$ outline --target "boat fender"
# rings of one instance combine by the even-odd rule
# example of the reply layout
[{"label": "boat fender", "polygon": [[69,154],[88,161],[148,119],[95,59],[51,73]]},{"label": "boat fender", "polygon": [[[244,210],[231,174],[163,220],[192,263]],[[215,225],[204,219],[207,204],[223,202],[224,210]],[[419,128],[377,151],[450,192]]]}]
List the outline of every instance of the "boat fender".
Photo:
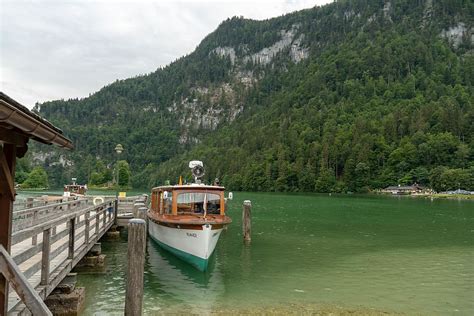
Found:
[{"label": "boat fender", "polygon": [[96,205],[104,203],[105,200],[104,197],[100,196],[96,196],[93,200],[93,203],[96,207]]}]

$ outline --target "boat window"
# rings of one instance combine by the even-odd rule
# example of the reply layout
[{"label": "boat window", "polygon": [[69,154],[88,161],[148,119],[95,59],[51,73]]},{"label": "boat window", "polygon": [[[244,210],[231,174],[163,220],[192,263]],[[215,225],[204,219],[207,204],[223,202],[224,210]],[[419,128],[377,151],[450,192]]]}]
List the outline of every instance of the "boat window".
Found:
[{"label": "boat window", "polygon": [[172,212],[172,194],[169,194],[169,192],[165,190],[162,196],[163,200],[163,213],[166,214],[171,214]]},{"label": "boat window", "polygon": [[155,212],[159,211],[159,207],[158,192],[154,191],[152,192],[151,207]]},{"label": "boat window", "polygon": [[203,214],[206,210],[207,214],[220,214],[220,194],[197,192],[187,192],[183,193],[180,193],[177,198],[177,204],[178,214],[188,213],[199,214]]}]

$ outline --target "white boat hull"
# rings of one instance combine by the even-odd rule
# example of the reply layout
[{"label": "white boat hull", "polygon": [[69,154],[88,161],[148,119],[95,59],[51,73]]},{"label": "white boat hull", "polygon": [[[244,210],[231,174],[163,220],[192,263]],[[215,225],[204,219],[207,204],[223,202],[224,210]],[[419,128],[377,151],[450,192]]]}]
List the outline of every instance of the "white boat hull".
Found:
[{"label": "white boat hull", "polygon": [[195,266],[199,269],[203,271],[207,269],[208,260],[215,248],[223,228],[217,229],[212,229],[212,225],[208,224],[202,225],[202,230],[194,229],[187,229],[163,226],[149,220],[148,228],[150,237],[158,243],[162,247]]}]

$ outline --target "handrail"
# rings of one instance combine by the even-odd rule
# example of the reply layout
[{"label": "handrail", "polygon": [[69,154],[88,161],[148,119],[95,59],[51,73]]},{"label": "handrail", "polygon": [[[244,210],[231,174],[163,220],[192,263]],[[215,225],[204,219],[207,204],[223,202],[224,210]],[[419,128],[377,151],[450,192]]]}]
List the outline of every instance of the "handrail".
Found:
[{"label": "handrail", "polygon": [[87,206],[87,199],[81,199],[77,200],[52,204],[43,206],[33,207],[33,208],[16,211],[13,212],[13,220],[12,227],[13,233],[30,227],[41,223],[51,219],[52,217],[56,217],[65,211],[69,211],[74,208],[78,208],[82,206]]},{"label": "handrail", "polygon": [[12,234],[12,244],[15,244],[27,238],[29,238],[42,232],[46,229],[60,224],[69,219],[77,217],[83,215],[88,212],[96,210],[102,210],[107,206],[112,206],[113,202],[109,201],[103,203],[96,206],[89,206],[85,208],[72,212],[65,214],[60,217],[55,218],[45,222],[35,225]]},{"label": "handrail", "polygon": [[0,244],[0,271],[12,286],[33,315],[46,316],[53,316],[43,301],[27,280],[4,247]]},{"label": "handrail", "polygon": [[28,215],[30,213],[37,211],[60,207],[63,206],[67,206],[71,204],[75,204],[77,203],[81,204],[82,202],[86,202],[87,204],[87,199],[81,198],[83,199],[70,200],[70,201],[54,203],[50,203],[45,205],[37,206],[25,209],[17,210],[13,210],[13,215],[16,217]]},{"label": "handrail", "polygon": [[[111,210],[116,208],[115,199],[93,206],[82,203],[85,207],[77,208],[67,207],[64,212],[52,219],[50,216],[44,217],[44,221],[29,227],[13,233],[11,241],[13,246],[26,240],[32,240],[31,246],[22,245],[21,252],[13,253],[10,260],[22,274],[24,281],[28,283],[28,279],[40,271],[40,280],[35,279],[31,285],[35,292],[39,292],[39,297],[47,297],[62,279],[66,272],[67,274],[114,223],[117,214]],[[10,312],[16,313],[22,311],[26,307],[30,309],[22,294],[17,291],[19,298],[23,301],[24,305],[18,300],[11,306]],[[40,243],[37,239],[38,234],[43,234]],[[37,313],[32,311],[33,315],[52,315]],[[39,259],[30,259],[40,254]]]}]

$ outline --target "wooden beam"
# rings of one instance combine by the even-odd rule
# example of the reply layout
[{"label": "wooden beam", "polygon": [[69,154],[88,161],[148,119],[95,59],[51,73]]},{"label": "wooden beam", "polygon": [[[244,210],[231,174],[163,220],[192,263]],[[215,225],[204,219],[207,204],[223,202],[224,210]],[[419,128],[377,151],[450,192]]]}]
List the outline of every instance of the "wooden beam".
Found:
[{"label": "wooden beam", "polygon": [[[5,183],[6,187],[0,188],[0,194],[8,194],[11,201],[14,201],[15,197],[14,182],[14,170],[11,169],[12,165],[14,169],[15,162],[14,162],[16,158],[15,155],[11,158],[12,157],[6,157],[5,149],[7,146],[13,148],[12,150],[14,153],[16,148],[12,145],[4,145],[4,149],[0,153],[0,183]],[[12,162],[13,159],[13,164]]]},{"label": "wooden beam", "polygon": [[28,141],[29,139],[28,137],[23,134],[19,133],[12,129],[7,129],[1,126],[0,127],[0,141],[5,142],[3,143],[13,144],[17,146],[18,147],[24,147]]},{"label": "wooden beam", "polygon": [[[3,148],[0,152],[1,157],[0,180],[5,176],[5,181],[0,181],[0,182],[4,188],[3,182],[8,184],[7,194],[0,192],[0,246],[8,252],[10,252],[11,242],[12,220],[12,215],[13,203],[15,196],[13,185],[13,183],[9,184],[7,178],[12,182],[15,173],[16,153],[16,147],[12,144],[4,144]],[[6,315],[7,311],[8,297],[8,283],[3,274],[0,274],[0,289],[3,289],[0,293],[0,315]]]},{"label": "wooden beam", "polygon": [[75,217],[69,220],[69,242],[68,259],[74,259],[74,254],[75,248],[74,250],[75,244],[75,232],[76,228],[75,223]]},{"label": "wooden beam", "polygon": [[[12,286],[18,294],[19,296],[33,315],[49,316],[52,315],[43,301],[40,297],[28,282],[28,281],[21,272],[19,268],[1,244],[0,247],[0,272],[7,278],[8,278]],[[2,315],[6,315],[5,311]]]},{"label": "wooden beam", "polygon": [[41,268],[41,278],[40,285],[47,286],[48,286],[50,273],[50,255],[51,247],[50,242],[51,228],[48,228],[43,231],[42,259]]}]

